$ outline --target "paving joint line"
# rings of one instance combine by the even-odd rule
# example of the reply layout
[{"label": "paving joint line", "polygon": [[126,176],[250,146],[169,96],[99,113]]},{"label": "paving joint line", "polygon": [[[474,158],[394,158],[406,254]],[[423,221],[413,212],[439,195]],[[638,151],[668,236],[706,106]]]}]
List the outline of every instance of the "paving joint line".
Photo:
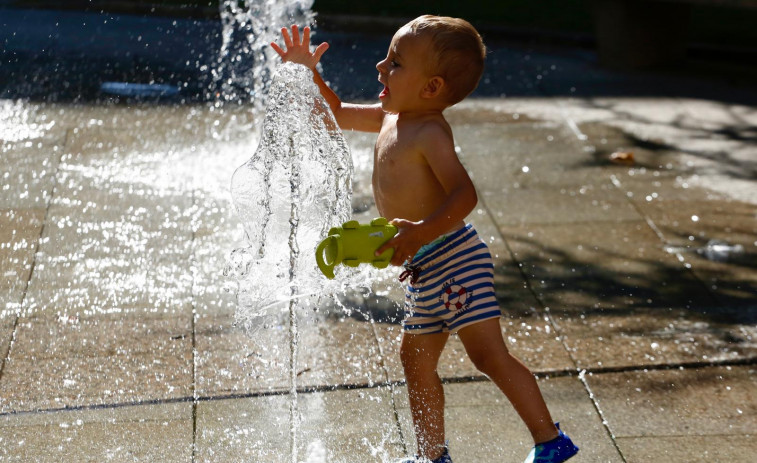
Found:
[{"label": "paving joint line", "polygon": [[554,320],[550,313],[549,309],[539,297],[537,293],[534,289],[528,276],[525,272],[523,264],[517,257],[509,243],[499,227],[499,224],[495,221],[491,210],[484,200],[480,198],[480,201],[494,225],[507,250],[516,266],[521,277],[525,284],[526,288],[540,306],[548,322],[559,336],[560,342],[573,363],[575,368],[578,369],[578,364],[576,360],[573,356],[562,335],[559,327]]},{"label": "paving joint line", "polygon": [[[394,419],[398,432],[403,453],[408,454],[408,449],[400,421],[399,413],[395,396],[396,385],[389,384],[390,394],[390,401]],[[378,333],[373,319],[369,320],[374,337],[377,343],[380,357],[380,365],[386,379],[386,382],[389,382],[389,372],[384,361],[387,357],[382,345],[378,338]]]},{"label": "paving joint line", "polygon": [[[610,177],[611,183],[620,191],[625,193],[626,200],[637,213],[641,216],[648,226],[656,235],[663,245],[669,245],[671,244],[662,231],[654,222],[651,217],[647,216],[638,205],[627,193],[622,187],[622,183],[613,173]],[[679,263],[681,263],[685,272],[692,276],[697,283],[704,288],[706,292],[714,302],[719,302],[719,297],[711,289],[693,270],[691,263],[687,261],[684,255],[677,250],[674,254]]]},{"label": "paving joint line", "polygon": [[[191,256],[192,286],[190,290],[192,315],[191,320],[192,378],[192,447],[191,462],[194,463],[197,458],[197,407],[198,403],[197,386],[197,374],[198,368],[197,357],[196,330],[197,306],[196,301],[195,286],[197,275],[196,246],[196,233],[194,219],[190,224],[191,236],[190,240],[191,246]],[[192,201],[194,213],[198,207],[196,189],[192,188]]]},{"label": "paving joint line", "polygon": [[[578,362],[572,353],[563,335],[559,326],[552,316],[549,309],[539,297],[525,272],[523,263],[519,261],[506,238],[499,228],[490,210],[485,201],[481,200],[481,202],[498,231],[513,261],[516,265],[523,281],[527,289],[541,307],[547,321],[557,334],[560,342],[574,366],[576,370],[563,370],[569,375],[573,375],[578,372],[577,376],[581,382],[588,397],[598,415],[605,430],[612,442],[617,452],[621,459],[625,463],[626,460],[616,440],[607,420],[604,418],[603,413],[595,397],[588,384],[583,378],[587,371],[578,369]],[[585,139],[581,137],[582,134],[574,123],[569,125],[572,131],[575,125],[574,133],[582,144]],[[563,117],[568,120],[567,116],[563,114]],[[539,377],[538,372],[535,376]]]},{"label": "paving joint line", "polygon": [[[757,356],[744,358],[705,362],[704,361],[610,367],[546,370],[535,372],[535,376],[540,379],[565,378],[578,378],[582,376],[588,376],[608,374],[680,370],[695,370],[703,368],[717,368],[728,367],[757,366]],[[157,399],[107,404],[94,404],[78,406],[31,410],[0,412],[0,417],[32,415],[52,413],[113,409],[142,406],[182,403],[197,401],[198,405],[202,403],[226,400],[249,399],[269,397],[287,396],[291,394],[291,390],[287,388],[255,392],[192,397],[188,396],[164,399]],[[297,394],[311,394],[341,391],[378,389],[402,386],[406,384],[405,380],[391,380],[379,382],[310,386],[298,388]],[[457,377],[442,377],[443,384],[466,384],[480,382],[490,382],[489,378],[484,375],[472,375]]]},{"label": "paving joint line", "polygon": [[[621,460],[625,463],[627,461],[617,441],[608,421],[605,417],[603,412],[598,402],[585,377],[587,370],[580,370],[578,378],[582,384],[595,410],[598,415],[605,430]],[[567,113],[564,103],[558,99],[557,104],[560,113],[565,123],[578,140],[578,144],[584,148],[587,146],[589,137],[581,131],[579,126]],[[571,359],[577,366],[576,360],[562,337],[561,340]],[[548,319],[555,329],[557,333],[560,333],[559,328],[549,313],[547,308]],[[548,97],[551,96],[540,85],[539,90]],[[644,215],[640,214],[642,218],[646,220]],[[639,212],[635,207],[634,209],[638,214]]]},{"label": "paving joint line", "polygon": [[55,192],[58,182],[58,176],[62,159],[66,152],[66,147],[69,141],[69,137],[72,129],[67,129],[64,138],[61,153],[58,157],[58,161],[55,167],[55,172],[53,176],[53,181],[50,190],[50,197],[45,208],[45,212],[33,253],[28,277],[25,282],[21,297],[17,307],[11,331],[11,337],[8,344],[8,349],[5,357],[0,360],[0,383],[2,380],[5,372],[5,368],[11,357],[12,351],[16,340],[19,321],[21,317],[21,313],[28,294],[28,289],[36,268],[37,258],[39,252],[41,241],[45,231],[48,220],[51,205],[55,196]]}]

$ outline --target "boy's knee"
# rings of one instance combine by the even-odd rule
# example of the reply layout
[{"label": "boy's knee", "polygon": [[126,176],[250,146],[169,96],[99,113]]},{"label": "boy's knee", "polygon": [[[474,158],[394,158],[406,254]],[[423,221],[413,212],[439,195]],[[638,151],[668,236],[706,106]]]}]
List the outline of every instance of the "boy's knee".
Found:
[{"label": "boy's knee", "polygon": [[406,371],[409,367],[413,367],[418,363],[419,353],[417,349],[413,347],[407,346],[404,343],[400,348],[400,358],[402,366]]},{"label": "boy's knee", "polygon": [[481,372],[489,376],[493,370],[497,367],[497,363],[501,361],[489,352],[485,350],[477,350],[472,352],[468,352],[469,357],[472,362],[477,369]]},{"label": "boy's knee", "polygon": [[416,348],[403,345],[400,349],[400,358],[402,366],[406,376],[411,375],[421,375],[425,373],[436,373],[436,365],[428,361],[428,359]]}]

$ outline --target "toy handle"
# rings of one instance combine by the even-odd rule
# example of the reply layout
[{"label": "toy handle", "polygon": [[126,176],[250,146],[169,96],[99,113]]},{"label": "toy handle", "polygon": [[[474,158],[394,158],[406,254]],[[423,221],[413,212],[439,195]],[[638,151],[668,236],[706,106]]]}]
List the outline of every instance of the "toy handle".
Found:
[{"label": "toy handle", "polygon": [[330,279],[335,279],[334,268],[339,261],[340,249],[340,239],[335,236],[328,236],[327,238],[320,242],[316,249],[316,261],[319,268],[326,277]]}]

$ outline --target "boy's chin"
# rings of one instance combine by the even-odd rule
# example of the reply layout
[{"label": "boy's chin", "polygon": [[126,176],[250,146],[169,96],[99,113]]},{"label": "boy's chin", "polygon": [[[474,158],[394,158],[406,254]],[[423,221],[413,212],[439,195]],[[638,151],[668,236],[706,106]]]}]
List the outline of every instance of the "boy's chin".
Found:
[{"label": "boy's chin", "polygon": [[390,112],[395,113],[399,112],[397,108],[386,98],[383,98],[380,100],[382,109],[386,112]]}]

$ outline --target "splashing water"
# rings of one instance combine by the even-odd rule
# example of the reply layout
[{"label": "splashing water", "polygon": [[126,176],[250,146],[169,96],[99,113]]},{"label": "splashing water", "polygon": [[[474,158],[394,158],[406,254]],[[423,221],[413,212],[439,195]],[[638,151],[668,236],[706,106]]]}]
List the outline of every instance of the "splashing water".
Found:
[{"label": "splashing water", "polygon": [[292,0],[285,2],[274,0],[221,0],[219,9],[222,25],[222,43],[216,66],[212,69],[212,73],[216,96],[230,102],[242,103],[252,100],[257,110],[262,110],[261,106],[279,58],[268,44],[279,38],[280,28],[292,24],[312,24],[314,16],[311,9],[314,0]]},{"label": "splashing water", "polygon": [[299,64],[287,63],[278,68],[270,88],[260,142],[252,158],[236,170],[232,177],[231,188],[232,200],[245,230],[248,247],[233,251],[225,273],[238,279],[236,320],[249,332],[266,327],[289,325],[290,347],[290,429],[292,462],[297,463],[299,415],[297,408],[297,385],[296,370],[298,346],[298,309],[308,306],[301,299],[339,289],[317,271],[314,249],[330,228],[346,221],[351,213],[351,189],[352,159],[346,143],[327,104],[320,95],[309,70]]},{"label": "splashing water", "polygon": [[260,324],[260,318],[280,314],[289,300],[338,291],[345,280],[329,281],[318,272],[314,251],[318,242],[325,237],[330,227],[338,225],[349,219],[351,211],[351,187],[352,161],[348,147],[326,103],[321,97],[308,69],[300,65],[289,63],[280,66],[271,86],[259,146],[250,160],[235,171],[231,184],[232,199],[245,230],[248,247],[235,250],[230,257],[227,275],[239,280],[237,320],[248,329]]}]

